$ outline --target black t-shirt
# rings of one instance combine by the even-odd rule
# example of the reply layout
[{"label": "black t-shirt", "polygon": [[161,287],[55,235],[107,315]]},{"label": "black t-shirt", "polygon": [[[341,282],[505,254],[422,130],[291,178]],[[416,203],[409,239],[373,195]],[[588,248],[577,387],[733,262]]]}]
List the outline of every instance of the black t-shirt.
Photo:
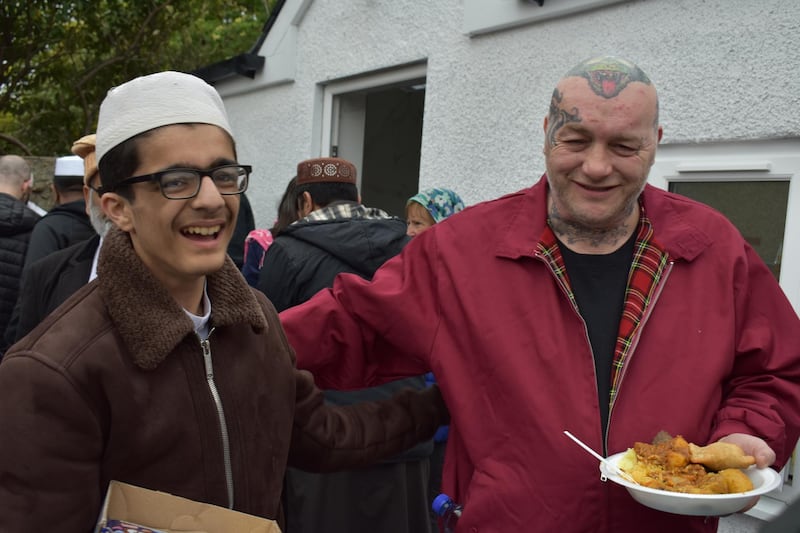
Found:
[{"label": "black t-shirt", "polygon": [[635,231],[629,240],[619,249],[609,254],[599,255],[581,254],[571,251],[559,240],[559,245],[577,304],[586,325],[594,359],[601,416],[601,427],[604,435],[608,420],[611,382],[611,369],[625,297],[625,292],[635,244]]}]

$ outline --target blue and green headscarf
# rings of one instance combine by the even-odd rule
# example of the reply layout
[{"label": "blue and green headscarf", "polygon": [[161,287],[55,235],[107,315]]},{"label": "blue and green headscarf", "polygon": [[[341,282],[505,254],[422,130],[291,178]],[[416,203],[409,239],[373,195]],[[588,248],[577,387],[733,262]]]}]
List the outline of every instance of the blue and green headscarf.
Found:
[{"label": "blue and green headscarf", "polygon": [[441,188],[431,188],[422,191],[412,197],[407,201],[406,205],[415,202],[425,207],[436,223],[464,209],[465,205],[460,196],[455,192],[449,189]]}]

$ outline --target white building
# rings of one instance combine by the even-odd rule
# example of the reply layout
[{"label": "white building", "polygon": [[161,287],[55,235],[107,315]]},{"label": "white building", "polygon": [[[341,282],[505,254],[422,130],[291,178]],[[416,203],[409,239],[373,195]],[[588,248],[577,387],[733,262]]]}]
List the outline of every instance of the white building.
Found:
[{"label": "white building", "polygon": [[[796,310],[800,310],[800,6],[793,0],[387,0],[285,0],[252,53],[203,69],[203,76],[215,83],[226,103],[238,141],[239,160],[255,167],[248,193],[260,228],[272,225],[278,200],[300,160],[321,155],[339,155],[356,163],[364,203],[401,215],[405,199],[423,187],[447,186],[457,190],[469,205],[529,186],[544,170],[542,124],[555,83],[571,66],[588,57],[607,54],[626,56],[644,69],[659,89],[664,137],[650,179],[653,184],[702,199],[729,215],[776,273]],[[784,501],[800,494],[798,471],[774,499],[764,499],[750,515],[765,518],[779,512]],[[724,531],[756,531],[757,519],[743,516],[724,519]]]}]

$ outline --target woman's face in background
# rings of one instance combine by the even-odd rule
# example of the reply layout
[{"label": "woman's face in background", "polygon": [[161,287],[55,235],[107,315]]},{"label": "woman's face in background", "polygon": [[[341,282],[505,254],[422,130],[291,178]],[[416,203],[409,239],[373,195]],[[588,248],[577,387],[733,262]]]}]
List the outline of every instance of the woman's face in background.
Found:
[{"label": "woman's face in background", "polygon": [[435,221],[425,207],[416,202],[411,202],[406,208],[407,230],[406,234],[411,237],[416,236],[435,224]]}]

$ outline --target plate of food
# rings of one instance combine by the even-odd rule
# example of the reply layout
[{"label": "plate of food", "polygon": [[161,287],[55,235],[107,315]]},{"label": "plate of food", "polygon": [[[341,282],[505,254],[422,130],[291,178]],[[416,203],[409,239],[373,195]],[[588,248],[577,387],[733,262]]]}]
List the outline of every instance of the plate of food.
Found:
[{"label": "plate of food", "polygon": [[606,458],[600,465],[602,477],[625,487],[636,501],[648,507],[676,514],[700,516],[718,516],[731,514],[743,510],[757,497],[773,490],[781,485],[781,476],[771,468],[757,468],[752,457],[744,455],[739,446],[717,443],[702,448],[688,443],[679,436],[651,444],[636,442],[634,447]]}]

